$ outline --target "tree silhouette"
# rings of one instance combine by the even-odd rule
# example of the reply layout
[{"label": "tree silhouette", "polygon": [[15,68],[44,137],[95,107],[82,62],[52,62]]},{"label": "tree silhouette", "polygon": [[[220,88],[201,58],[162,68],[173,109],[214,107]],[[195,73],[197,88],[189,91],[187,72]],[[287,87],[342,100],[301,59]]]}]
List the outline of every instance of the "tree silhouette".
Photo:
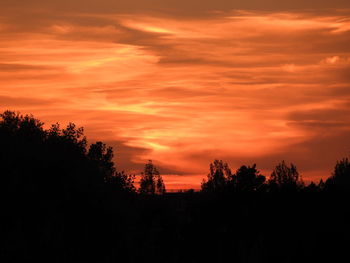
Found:
[{"label": "tree silhouette", "polygon": [[36,119],[31,115],[24,115],[10,111],[6,111],[0,115],[0,157],[1,171],[4,175],[2,184],[6,190],[17,191],[33,191],[38,193],[38,191],[45,191],[49,194],[58,196],[63,193],[67,196],[74,195],[77,191],[85,193],[95,191],[105,182],[113,182],[116,187],[120,187],[119,190],[133,190],[133,177],[124,173],[116,173],[113,160],[113,149],[100,141],[90,145],[88,152],[87,149],[87,140],[84,135],[84,128],[77,128],[74,123],[69,123],[65,128],[61,129],[58,123],[52,125],[50,129],[46,130],[43,127],[43,123]]},{"label": "tree silhouette", "polygon": [[324,183],[323,179],[320,179],[320,180],[317,186],[321,192],[322,191],[323,191],[325,187],[325,183]]},{"label": "tree silhouette", "polygon": [[308,192],[316,192],[320,191],[320,189],[316,183],[315,184],[312,180],[311,183],[304,188],[305,191]]},{"label": "tree silhouette", "polygon": [[331,177],[326,180],[325,185],[325,189],[335,191],[335,190],[344,191],[350,191],[350,164],[348,158],[345,158],[339,161],[338,161],[335,167]]},{"label": "tree silhouette", "polygon": [[256,191],[264,184],[265,180],[265,176],[259,174],[260,172],[256,169],[256,165],[255,163],[252,167],[243,165],[237,170],[235,174],[232,178],[232,182],[234,185],[235,190],[239,192],[251,192]]},{"label": "tree silhouette", "polygon": [[112,147],[106,147],[106,145],[100,141],[97,142],[93,144],[91,144],[87,154],[88,158],[92,161],[99,167],[100,171],[100,172],[104,177],[104,181],[106,182],[110,181],[115,174],[115,171],[114,162],[112,161],[113,157],[113,151]]},{"label": "tree silhouette", "polygon": [[230,179],[232,175],[231,169],[229,168],[228,164],[223,162],[222,160],[214,160],[214,162],[210,164],[210,172],[207,176],[207,181],[203,180],[202,185],[201,183],[201,188],[203,192],[218,192],[226,190],[227,184]]},{"label": "tree silhouette", "polygon": [[269,181],[270,190],[294,191],[297,190],[303,186],[303,182],[295,165],[291,163],[290,166],[286,165],[285,161],[284,160],[276,166],[271,175]]},{"label": "tree silhouette", "polygon": [[120,189],[128,193],[132,193],[136,192],[135,186],[134,185],[135,175],[131,174],[127,174],[123,171],[119,172],[115,172],[115,173],[110,179],[107,183],[111,185],[112,187],[116,189]]},{"label": "tree silhouette", "polygon": [[[44,160],[44,155],[42,154],[44,150],[45,132],[43,128],[43,123],[29,115],[24,116],[14,112],[6,111],[0,115],[0,157],[2,188],[3,191],[16,192],[24,188],[28,191],[38,188],[34,182],[39,182],[38,177],[41,177],[41,160]],[[41,152],[40,156],[35,153]],[[36,178],[33,176],[37,174]]]},{"label": "tree silhouette", "polygon": [[142,194],[164,194],[166,191],[164,183],[162,178],[159,172],[155,166],[153,165],[152,160],[149,160],[147,164],[145,166],[144,171],[141,175],[140,185],[139,192]]}]

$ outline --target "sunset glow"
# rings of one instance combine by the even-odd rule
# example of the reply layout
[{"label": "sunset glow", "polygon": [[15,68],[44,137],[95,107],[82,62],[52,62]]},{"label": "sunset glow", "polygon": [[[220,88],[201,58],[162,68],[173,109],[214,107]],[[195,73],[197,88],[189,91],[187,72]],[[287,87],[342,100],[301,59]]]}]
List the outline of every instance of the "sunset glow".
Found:
[{"label": "sunset glow", "polygon": [[57,6],[57,13],[51,17],[49,4],[37,9],[34,0],[31,7],[14,7],[4,0],[4,11],[0,11],[0,110],[13,110],[32,114],[49,125],[58,121],[62,126],[71,121],[84,128],[90,142],[101,140],[114,147],[116,167],[130,172],[139,173],[147,160],[152,159],[163,175],[168,189],[198,187],[207,173],[209,163],[215,159],[223,159],[234,170],[242,164],[256,164],[263,174],[269,175],[274,166],[282,159],[296,164],[305,180],[311,180],[329,176],[336,161],[350,152],[349,132],[350,128],[350,9],[315,10],[303,9],[220,8],[210,7],[203,11],[170,12],[165,5],[153,10],[138,8],[130,11],[124,6],[108,11],[92,7]]}]

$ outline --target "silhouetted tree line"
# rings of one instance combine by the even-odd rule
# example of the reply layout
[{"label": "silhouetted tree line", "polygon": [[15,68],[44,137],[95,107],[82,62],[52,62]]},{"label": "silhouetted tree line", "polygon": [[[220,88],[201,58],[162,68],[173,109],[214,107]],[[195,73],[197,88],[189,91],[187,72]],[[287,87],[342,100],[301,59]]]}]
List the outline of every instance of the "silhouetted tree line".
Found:
[{"label": "silhouetted tree line", "polygon": [[221,160],[216,160],[210,164],[210,172],[207,177],[207,180],[203,180],[201,187],[202,192],[212,193],[229,192],[293,192],[308,191],[312,192],[325,191],[338,191],[345,192],[350,190],[350,164],[348,159],[344,158],[336,164],[333,174],[324,183],[322,179],[316,184],[312,181],[309,185],[305,185],[296,167],[293,163],[287,165],[284,160],[275,167],[268,180],[258,171],[255,164],[252,166],[242,166],[233,174],[227,163],[225,163]]},{"label": "silhouetted tree line", "polygon": [[166,194],[166,189],[160,173],[151,160],[145,164],[138,189],[134,186],[135,176],[118,170],[113,160],[113,149],[100,141],[88,145],[83,128],[78,128],[72,122],[62,129],[58,123],[45,130],[43,122],[30,115],[24,115],[6,110],[0,117],[0,204],[2,216],[0,227],[1,246],[0,251],[2,262],[21,262],[30,260],[50,262],[255,262],[299,262],[305,260],[309,262],[341,262],[349,243],[350,211],[348,204],[350,189],[350,164],[347,158],[338,161],[331,176],[324,182],[304,184],[295,164],[279,163],[268,178],[260,174],[255,164],[249,166],[243,165],[233,173],[227,163],[217,160],[210,164],[208,177],[202,183],[200,192],[189,191],[175,194]]},{"label": "silhouetted tree line", "polygon": [[[108,147],[103,142],[99,141],[88,146],[83,128],[77,128],[74,123],[69,123],[66,128],[61,128],[59,124],[54,124],[48,129],[44,129],[41,121],[29,115],[24,116],[9,110],[1,114],[0,133],[2,174],[5,174],[2,186],[5,191],[12,191],[16,189],[21,189],[26,191],[44,189],[49,185],[57,190],[60,186],[67,190],[79,190],[90,191],[105,184],[112,185],[116,191],[133,193],[138,192],[142,194],[164,194],[166,191],[163,179],[151,160],[146,164],[141,176],[140,186],[137,192],[134,185],[135,175],[130,175],[122,171],[117,171],[113,159],[114,155],[112,147]],[[227,163],[217,160],[210,164],[209,173],[206,180],[202,181],[201,190],[206,193],[225,192],[253,192],[300,191],[304,190],[317,191],[348,191],[350,187],[350,165],[348,159],[344,158],[337,163],[332,176],[325,181],[321,180],[317,183],[312,182],[306,187],[296,167],[292,162],[289,166],[284,160],[276,166],[268,179],[258,171],[255,163],[251,166],[243,165],[233,174]]]},{"label": "silhouetted tree line", "polygon": [[[6,111],[0,115],[0,160],[2,168],[3,180],[2,186],[4,191],[35,191],[46,190],[49,185],[51,193],[63,190],[68,194],[72,191],[79,191],[88,192],[95,191],[105,185],[112,185],[115,191],[132,193],[136,191],[134,184],[135,175],[130,175],[122,171],[117,171],[113,159],[114,155],[112,147],[107,147],[101,140],[88,146],[83,127],[77,128],[74,123],[69,123],[66,128],[61,128],[59,124],[54,124],[48,129],[44,129],[41,121],[30,115],[22,115],[10,111]],[[145,166],[145,170],[141,179],[140,193],[151,194],[165,194],[165,187],[162,179],[156,167],[150,161]]]}]

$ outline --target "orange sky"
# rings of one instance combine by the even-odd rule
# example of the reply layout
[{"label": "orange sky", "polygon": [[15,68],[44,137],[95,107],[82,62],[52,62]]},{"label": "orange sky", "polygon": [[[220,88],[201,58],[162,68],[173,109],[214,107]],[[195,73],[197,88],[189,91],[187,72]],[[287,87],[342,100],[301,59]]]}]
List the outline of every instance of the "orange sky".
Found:
[{"label": "orange sky", "polygon": [[37,1],[3,0],[0,9],[0,110],[9,109],[33,114],[48,124],[56,122],[66,124],[69,120],[84,128],[90,141],[101,140],[115,147],[117,168],[138,173],[147,159],[152,159],[164,176],[168,188],[199,187],[202,178],[206,176],[209,163],[216,158],[226,160],[234,171],[242,164],[256,163],[263,174],[269,175],[273,167],[282,159],[294,162],[306,180],[329,176],[336,160],[348,155],[350,148],[349,132],[350,128],[350,5],[345,1],[320,1],[315,7],[308,1],[286,1],[283,5],[271,0],[263,6],[257,1],[248,1],[244,4],[233,1],[202,2],[190,1],[151,1],[133,0],[123,4],[108,0],[94,1]]}]

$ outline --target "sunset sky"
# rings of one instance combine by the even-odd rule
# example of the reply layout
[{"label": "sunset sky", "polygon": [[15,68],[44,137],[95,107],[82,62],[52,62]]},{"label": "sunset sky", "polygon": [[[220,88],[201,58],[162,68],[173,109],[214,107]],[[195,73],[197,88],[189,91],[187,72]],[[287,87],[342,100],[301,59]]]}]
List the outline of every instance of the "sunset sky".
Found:
[{"label": "sunset sky", "polygon": [[208,172],[209,163],[215,159],[227,161],[234,172],[241,164],[256,164],[263,174],[268,176],[276,164],[283,159],[296,164],[305,180],[316,180],[329,176],[337,160],[350,154],[350,0],[318,1],[257,1],[138,0],[121,1],[111,0],[0,0],[0,110],[13,110],[32,114],[49,125],[58,121],[63,127],[70,121],[84,127],[90,143],[99,139],[114,147],[117,169],[139,173],[148,159],[152,159],[163,175],[168,189],[197,187]]}]

